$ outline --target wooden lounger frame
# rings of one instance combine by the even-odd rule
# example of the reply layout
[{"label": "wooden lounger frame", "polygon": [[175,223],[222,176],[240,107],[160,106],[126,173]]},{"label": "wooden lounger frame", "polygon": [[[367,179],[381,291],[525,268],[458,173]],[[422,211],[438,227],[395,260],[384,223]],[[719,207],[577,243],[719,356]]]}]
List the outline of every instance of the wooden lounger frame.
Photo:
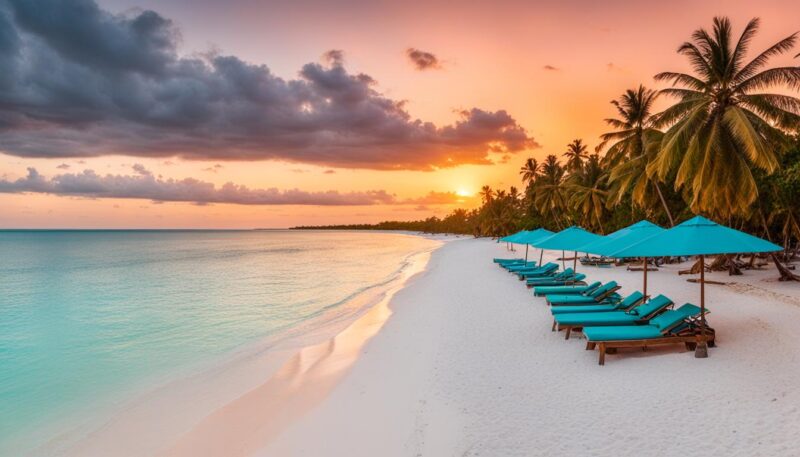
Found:
[{"label": "wooden lounger frame", "polygon": [[704,340],[711,347],[715,347],[715,329],[705,326],[705,335],[700,335],[697,325],[693,323],[688,327],[680,332],[657,338],[638,340],[625,340],[594,342],[591,341],[587,342],[586,350],[594,350],[595,346],[599,351],[599,365],[605,365],[605,353],[616,353],[617,348],[641,348],[644,352],[650,346],[673,344],[678,344],[682,343],[686,345],[686,349],[690,351],[694,350],[697,344]]}]

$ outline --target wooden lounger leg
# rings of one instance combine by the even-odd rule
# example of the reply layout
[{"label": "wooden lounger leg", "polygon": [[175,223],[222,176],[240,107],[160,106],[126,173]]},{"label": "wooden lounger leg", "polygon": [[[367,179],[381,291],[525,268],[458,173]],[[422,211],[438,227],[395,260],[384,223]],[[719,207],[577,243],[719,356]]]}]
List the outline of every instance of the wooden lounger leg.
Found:
[{"label": "wooden lounger leg", "polygon": [[556,331],[557,322],[554,319],[551,331]]},{"label": "wooden lounger leg", "polygon": [[565,339],[569,340],[568,339],[570,338],[572,327],[567,327],[565,337]]},{"label": "wooden lounger leg", "polygon": [[598,348],[599,350],[599,365],[604,365],[605,359],[606,348],[604,343],[600,343]]},{"label": "wooden lounger leg", "polygon": [[594,350],[596,346],[596,343],[592,342],[587,342],[586,350]]}]

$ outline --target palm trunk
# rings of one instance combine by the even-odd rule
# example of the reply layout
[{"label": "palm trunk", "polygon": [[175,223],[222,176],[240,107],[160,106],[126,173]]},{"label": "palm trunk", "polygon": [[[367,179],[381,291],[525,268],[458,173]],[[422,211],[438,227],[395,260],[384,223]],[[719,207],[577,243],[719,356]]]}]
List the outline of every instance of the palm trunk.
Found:
[{"label": "palm trunk", "polygon": [[656,181],[652,181],[656,190],[660,200],[663,206],[669,220],[671,227],[674,227],[674,221],[670,211],[662,193],[660,187]]}]

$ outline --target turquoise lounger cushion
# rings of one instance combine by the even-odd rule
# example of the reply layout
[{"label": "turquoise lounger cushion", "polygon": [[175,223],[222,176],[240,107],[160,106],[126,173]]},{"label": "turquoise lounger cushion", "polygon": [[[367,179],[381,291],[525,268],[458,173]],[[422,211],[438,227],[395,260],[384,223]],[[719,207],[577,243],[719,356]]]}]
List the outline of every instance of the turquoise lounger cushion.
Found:
[{"label": "turquoise lounger cushion", "polygon": [[579,313],[596,312],[603,312],[619,310],[627,310],[643,299],[643,293],[636,291],[617,304],[584,305],[572,306],[563,306],[551,307],[551,312],[553,315],[558,314]]},{"label": "turquoise lounger cushion", "polygon": [[600,286],[601,282],[595,282],[586,286],[542,286],[534,288],[534,295],[541,296],[551,294],[566,294],[570,295],[579,294],[586,291],[593,290]]},{"label": "turquoise lounger cushion", "polygon": [[630,340],[634,340],[658,338],[662,336],[660,329],[652,325],[634,325],[630,326],[611,326],[589,327],[584,327],[583,332],[588,341],[596,342],[607,341]]},{"label": "turquoise lounger cushion", "polygon": [[582,274],[578,274],[570,278],[563,279],[559,279],[537,278],[536,282],[532,284],[529,279],[527,285],[530,286],[561,286],[567,284],[571,284],[580,282],[584,280],[586,276]]},{"label": "turquoise lounger cushion", "polygon": [[648,302],[638,306],[628,311],[631,314],[638,316],[640,319],[657,313],[672,305],[672,300],[663,295],[659,295]]},{"label": "turquoise lounger cushion", "polygon": [[589,296],[593,297],[597,297],[606,293],[609,291],[614,289],[618,287],[616,281],[611,281],[602,286],[588,294]]},{"label": "turquoise lounger cushion", "polygon": [[583,303],[588,304],[596,303],[598,301],[594,298],[581,295],[547,295],[548,302],[552,305],[579,304]]},{"label": "turquoise lounger cushion", "polygon": [[617,311],[609,312],[582,313],[562,314],[558,314],[554,316],[555,321],[560,325],[583,326],[596,326],[619,325],[630,325],[639,320],[638,316],[632,315],[625,312]]},{"label": "turquoise lounger cushion", "polygon": [[607,312],[616,310],[616,305],[602,304],[600,305],[589,305],[567,306],[559,306],[550,308],[552,315],[561,314],[579,313],[596,312]]}]

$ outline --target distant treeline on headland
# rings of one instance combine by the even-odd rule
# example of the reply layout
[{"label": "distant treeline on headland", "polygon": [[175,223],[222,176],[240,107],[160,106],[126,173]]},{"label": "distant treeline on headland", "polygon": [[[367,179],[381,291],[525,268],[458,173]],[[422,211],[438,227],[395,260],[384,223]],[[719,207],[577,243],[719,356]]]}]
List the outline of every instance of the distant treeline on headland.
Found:
[{"label": "distant treeline on headland", "polygon": [[459,220],[454,220],[453,216],[463,213],[466,216],[467,210],[456,210],[448,216],[442,219],[434,216],[423,220],[409,221],[385,221],[373,224],[349,224],[314,226],[304,226],[292,227],[293,230],[394,230],[433,233],[469,234],[479,236],[480,232],[464,217]]}]

